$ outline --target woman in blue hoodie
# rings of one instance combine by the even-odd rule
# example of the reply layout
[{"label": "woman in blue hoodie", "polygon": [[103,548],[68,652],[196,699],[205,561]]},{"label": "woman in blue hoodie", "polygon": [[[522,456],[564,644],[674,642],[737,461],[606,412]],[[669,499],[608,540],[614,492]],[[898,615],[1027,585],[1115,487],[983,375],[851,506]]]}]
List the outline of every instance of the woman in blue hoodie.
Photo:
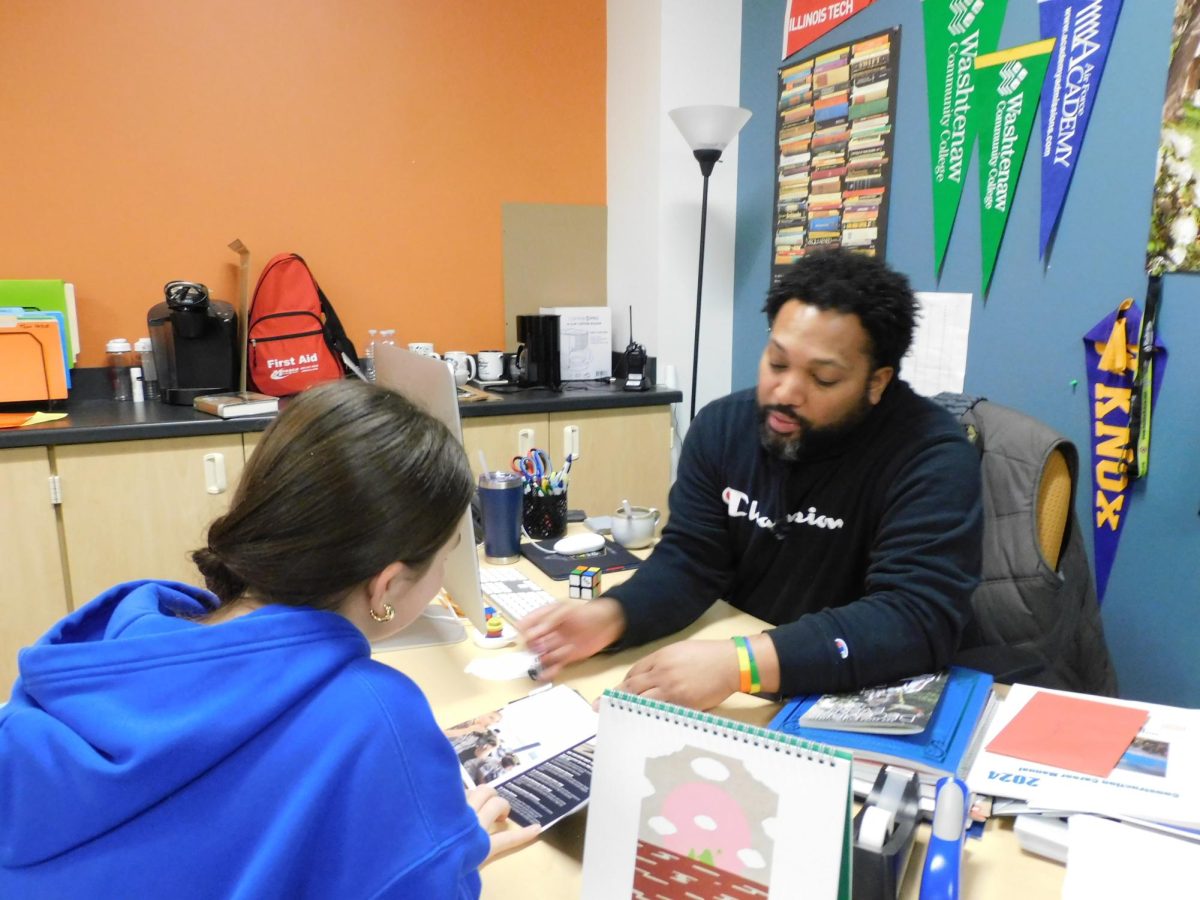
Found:
[{"label": "woman in blue hoodie", "polygon": [[487,787],[465,795],[455,754],[417,686],[407,676],[370,658],[370,642],[391,637],[418,616],[441,585],[444,562],[474,487],[462,448],[446,428],[395,393],[360,382],[336,382],[319,386],[295,398],[268,430],[245,470],[229,512],[212,523],[206,546],[192,554],[210,589],[148,580],[118,585],[70,615],[20,656],[20,674],[8,705],[0,708],[0,897],[478,897],[479,867],[489,855],[530,839],[533,829],[487,831],[503,823],[508,806]]}]

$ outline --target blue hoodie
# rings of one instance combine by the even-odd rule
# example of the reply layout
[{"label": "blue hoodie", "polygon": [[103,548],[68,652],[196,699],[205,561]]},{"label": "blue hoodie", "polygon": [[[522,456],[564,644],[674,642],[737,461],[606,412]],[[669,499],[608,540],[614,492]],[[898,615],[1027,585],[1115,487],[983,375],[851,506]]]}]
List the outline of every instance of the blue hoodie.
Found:
[{"label": "blue hoodie", "polygon": [[20,655],[20,673],[9,705],[0,708],[0,897],[338,897],[477,898],[481,887],[477,868],[488,853],[489,839],[466,802],[456,758],[417,686],[404,675],[371,659],[368,642],[354,626],[336,613],[272,605],[216,626],[190,620],[212,608],[213,598],[195,587],[150,580],[117,586],[72,614]]}]

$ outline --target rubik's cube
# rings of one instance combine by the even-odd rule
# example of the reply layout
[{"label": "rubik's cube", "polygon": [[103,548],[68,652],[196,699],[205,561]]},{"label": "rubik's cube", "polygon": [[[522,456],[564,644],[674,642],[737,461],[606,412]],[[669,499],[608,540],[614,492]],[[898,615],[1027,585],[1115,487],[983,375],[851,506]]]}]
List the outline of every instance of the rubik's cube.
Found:
[{"label": "rubik's cube", "polygon": [[597,567],[578,566],[569,574],[569,594],[570,598],[591,599],[599,597],[602,591],[601,584],[601,570]]}]

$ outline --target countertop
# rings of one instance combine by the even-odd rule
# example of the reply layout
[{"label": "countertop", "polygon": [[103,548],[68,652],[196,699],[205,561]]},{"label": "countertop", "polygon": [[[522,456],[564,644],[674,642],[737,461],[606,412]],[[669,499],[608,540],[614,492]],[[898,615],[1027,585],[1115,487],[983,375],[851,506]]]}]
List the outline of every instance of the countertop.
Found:
[{"label": "countertop", "polygon": [[[0,449],[20,447],[135,440],[253,432],[264,430],[274,417],[262,415],[225,420],[187,407],[154,402],[137,403],[88,398],[85,391],[81,396],[74,396],[54,410],[68,413],[67,418],[34,426],[0,430]],[[479,401],[460,404],[460,413],[463,419],[521,414],[628,408],[665,405],[683,400],[681,392],[659,386],[640,392],[624,392],[621,382],[566,382],[561,392],[539,389],[527,389],[505,394],[498,401]],[[32,412],[38,408],[34,403],[18,407]]]}]

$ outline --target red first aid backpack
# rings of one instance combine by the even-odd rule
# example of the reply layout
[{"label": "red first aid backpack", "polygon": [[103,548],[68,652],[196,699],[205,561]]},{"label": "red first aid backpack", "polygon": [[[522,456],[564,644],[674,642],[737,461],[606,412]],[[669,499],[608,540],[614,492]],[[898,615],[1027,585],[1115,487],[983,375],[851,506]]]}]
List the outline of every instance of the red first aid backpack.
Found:
[{"label": "red first aid backpack", "polygon": [[340,379],[349,371],[342,359],[342,353],[356,362],[357,354],[335,312],[303,259],[293,252],[275,255],[267,264],[257,283],[249,311],[247,332],[248,346],[247,370],[249,387],[258,392],[279,397],[292,395],[323,381]]}]

